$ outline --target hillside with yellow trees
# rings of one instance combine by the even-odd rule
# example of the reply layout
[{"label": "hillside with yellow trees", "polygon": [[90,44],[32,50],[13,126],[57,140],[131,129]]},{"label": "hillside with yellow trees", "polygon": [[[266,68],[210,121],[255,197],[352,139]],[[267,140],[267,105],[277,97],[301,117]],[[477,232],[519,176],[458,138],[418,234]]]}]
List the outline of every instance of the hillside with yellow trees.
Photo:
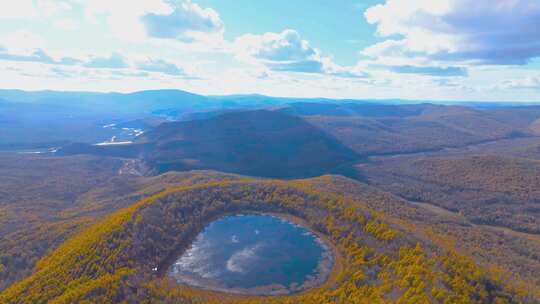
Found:
[{"label": "hillside with yellow trees", "polygon": [[[407,303],[535,303],[539,296],[537,290],[485,267],[448,245],[440,238],[419,226],[408,225],[399,216],[378,210],[354,193],[345,196],[336,193],[338,177],[325,176],[311,180],[282,181],[235,178],[176,186],[141,200],[98,221],[72,236],[38,262],[32,274],[10,286],[0,294],[0,303],[110,303],[114,302],[139,303],[380,303],[386,302]],[[299,294],[271,297],[249,297],[212,292],[179,285],[164,275],[172,260],[184,251],[198,232],[211,221],[224,215],[244,212],[277,213],[300,218],[313,230],[325,236],[335,248],[337,258],[334,269],[327,283]]]}]

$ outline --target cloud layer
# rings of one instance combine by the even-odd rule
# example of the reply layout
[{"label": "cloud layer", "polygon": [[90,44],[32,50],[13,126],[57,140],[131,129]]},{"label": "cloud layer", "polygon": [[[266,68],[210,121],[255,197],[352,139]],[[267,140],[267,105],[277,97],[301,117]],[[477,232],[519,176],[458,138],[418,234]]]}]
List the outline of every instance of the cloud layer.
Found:
[{"label": "cloud layer", "polygon": [[95,57],[91,58],[88,62],[84,64],[85,67],[96,68],[107,68],[116,69],[125,68],[129,67],[129,66],[125,59],[121,54],[117,53],[114,53],[107,57]]},{"label": "cloud layer", "polygon": [[[108,90],[126,90],[162,87],[182,88],[208,94],[251,93],[356,98],[379,97],[460,99],[540,99],[538,70],[540,53],[540,1],[531,0],[380,0],[378,5],[355,6],[357,10],[365,9],[364,18],[358,16],[346,27],[333,28],[331,23],[327,24],[332,31],[314,30],[313,22],[326,22],[318,19],[321,8],[306,0],[294,4],[309,7],[305,12],[289,11],[282,15],[272,15],[276,22],[261,22],[276,10],[254,12],[244,4],[236,2],[227,3],[227,9],[218,12],[218,2],[193,0],[19,0],[4,6],[0,14],[0,71],[5,87],[45,88],[72,86],[79,89]],[[325,5],[325,9],[344,5],[340,1]],[[328,10],[329,19],[343,17]],[[294,28],[284,28],[282,24],[294,24]],[[376,31],[371,33],[369,23]]]},{"label": "cloud layer", "polygon": [[519,79],[506,80],[501,82],[499,86],[499,88],[506,89],[531,89],[536,90],[540,89],[540,75],[536,75],[532,76]]},{"label": "cloud layer", "polygon": [[185,71],[181,68],[175,64],[161,59],[149,59],[146,61],[138,62],[136,66],[139,70],[151,72],[158,72],[174,76],[182,76],[186,75]]},{"label": "cloud layer", "polygon": [[290,72],[313,73],[324,74],[342,77],[365,77],[365,73],[356,72],[337,65],[329,58],[325,58],[321,56],[321,51],[317,48],[312,47],[308,41],[302,38],[297,31],[291,29],[287,29],[279,33],[270,32],[259,35],[247,34],[236,39],[235,44],[239,57],[247,61],[256,62],[263,64],[272,71],[283,72]]},{"label": "cloud layer", "polygon": [[198,33],[218,33],[223,31],[224,26],[217,12],[210,8],[203,9],[197,4],[190,2],[185,2],[174,7],[170,13],[161,14],[159,13],[148,13],[143,15],[141,19],[145,26],[148,36],[156,38],[178,39],[191,41],[194,37],[193,34]]},{"label": "cloud layer", "polygon": [[149,39],[161,39],[191,43],[201,40],[208,41],[207,36],[221,36],[224,30],[224,25],[218,13],[210,8],[204,8],[189,0],[181,1],[153,0],[138,1],[120,0],[111,1],[105,0],[94,0],[89,2],[85,9],[85,14],[88,19],[94,22],[98,22],[100,18],[105,18],[110,28],[119,38],[134,41],[143,42]]},{"label": "cloud layer", "polygon": [[387,69],[391,71],[396,73],[409,74],[416,74],[432,76],[448,77],[457,76],[467,76],[467,69],[460,67],[448,67],[426,66],[418,66],[405,65],[401,66],[388,66]]},{"label": "cloud layer", "polygon": [[377,32],[380,36],[392,38],[365,49],[364,54],[374,57],[423,57],[433,60],[477,64],[517,65],[525,64],[531,59],[540,55],[540,2],[533,0],[443,0],[436,1],[421,0],[387,0],[385,4],[373,6],[364,13],[368,22],[377,26]]},{"label": "cloud layer", "polygon": [[[159,73],[172,76],[193,77],[188,75],[183,68],[172,62],[163,59],[151,58],[147,58],[142,60],[138,59],[134,59],[130,60],[123,55],[117,52],[104,56],[90,56],[86,58],[62,57],[56,59],[51,56],[41,48],[37,48],[29,53],[16,53],[10,52],[6,49],[0,46],[0,61],[26,62],[43,64],[48,65],[81,67],[93,69],[122,70],[126,71],[116,71],[116,75],[147,75],[140,72],[150,72]],[[63,70],[59,67],[56,67],[52,70],[59,75],[68,75],[68,72]],[[130,72],[126,70],[138,70],[139,72],[134,71]]]}]

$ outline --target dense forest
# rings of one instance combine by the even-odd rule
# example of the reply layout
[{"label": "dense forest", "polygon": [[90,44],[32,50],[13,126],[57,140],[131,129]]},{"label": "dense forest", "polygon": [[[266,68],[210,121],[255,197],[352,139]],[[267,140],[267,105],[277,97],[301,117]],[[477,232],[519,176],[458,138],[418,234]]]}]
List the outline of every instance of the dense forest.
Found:
[{"label": "dense forest", "polygon": [[[201,183],[170,188],[111,215],[76,234],[38,262],[34,273],[25,279],[12,285],[0,295],[2,301],[12,303],[68,303],[85,301],[102,302],[139,301],[173,303],[349,303],[381,302],[390,300],[402,303],[507,303],[534,302],[534,292],[480,267],[472,261],[434,239],[417,237],[390,217],[371,208],[368,203],[330,192],[317,190],[318,184],[332,181],[332,176],[314,180],[284,182],[247,179]],[[265,298],[226,295],[175,285],[162,275],[173,257],[177,256],[204,225],[221,214],[240,212],[274,212],[293,215],[305,220],[311,228],[325,235],[335,246],[339,256],[330,279],[324,285],[299,295]]]},{"label": "dense forest", "polygon": [[209,172],[187,173],[171,173],[153,177],[139,176],[135,162],[118,159],[85,156],[63,157],[45,157],[29,154],[20,155],[0,154],[0,165],[6,174],[0,185],[0,240],[0,291],[16,281],[30,274],[33,270],[37,261],[53,248],[57,246],[70,236],[111,212],[130,205],[144,197],[163,191],[167,187],[211,180],[232,179],[234,175]]},{"label": "dense forest", "polygon": [[[402,112],[408,109],[413,105],[398,106],[402,110],[389,113],[381,109],[374,113],[343,116],[325,115],[308,115],[304,116],[307,121],[332,135],[345,145],[361,155],[381,155],[443,150],[447,148],[463,147],[468,145],[495,141],[507,138],[517,138],[531,136],[531,130],[526,122],[533,123],[531,119],[522,121],[511,119],[521,110],[512,108],[502,111],[473,109],[468,107],[454,106],[427,105],[417,106],[417,112]],[[528,116],[539,117],[540,113],[536,108],[529,108]],[[382,112],[384,115],[375,115]]]},{"label": "dense forest", "polygon": [[363,173],[373,184],[413,201],[429,202],[454,212],[458,212],[473,222],[479,224],[486,224],[506,227],[519,231],[538,234],[540,230],[540,193],[538,187],[540,183],[540,161],[513,157],[493,155],[478,155],[472,156],[438,157],[417,157],[405,159],[385,160],[363,168]]}]

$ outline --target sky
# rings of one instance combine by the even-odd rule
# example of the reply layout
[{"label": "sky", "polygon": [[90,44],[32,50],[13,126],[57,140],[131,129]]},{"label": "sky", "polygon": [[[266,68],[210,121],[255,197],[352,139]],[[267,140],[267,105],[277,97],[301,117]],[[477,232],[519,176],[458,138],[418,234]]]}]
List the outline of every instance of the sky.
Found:
[{"label": "sky", "polygon": [[536,0],[284,0],[113,0],[0,0],[0,89],[129,92],[150,89],[180,89],[207,95],[246,94],[254,93],[275,96],[371,99],[395,99],[477,101],[540,101],[540,1]]}]

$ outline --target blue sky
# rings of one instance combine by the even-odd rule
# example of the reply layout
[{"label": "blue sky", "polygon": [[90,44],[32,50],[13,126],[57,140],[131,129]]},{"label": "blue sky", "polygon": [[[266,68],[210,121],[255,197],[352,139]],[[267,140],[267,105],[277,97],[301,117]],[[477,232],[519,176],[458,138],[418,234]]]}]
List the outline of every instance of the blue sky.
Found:
[{"label": "blue sky", "polygon": [[207,0],[197,2],[202,5],[215,8],[219,12],[227,27],[225,34],[226,39],[233,39],[246,33],[246,28],[252,33],[276,32],[286,29],[294,29],[301,33],[304,38],[314,45],[320,47],[326,53],[331,54],[337,63],[345,65],[354,65],[358,60],[360,55],[358,50],[368,46],[380,40],[374,34],[376,27],[367,23],[363,17],[363,13],[366,8],[385,1],[376,1],[340,0],[338,5],[333,1],[324,0],[298,1],[283,0],[267,1],[239,0],[234,2],[219,0]]},{"label": "blue sky", "polygon": [[394,98],[432,100],[540,101],[540,4],[537,0],[350,0],[330,1],[316,0],[274,1],[252,0],[140,0],[19,0],[6,2],[0,14],[0,88],[106,91],[134,91],[147,89],[174,88],[205,94],[257,93],[278,96],[349,98]]}]

